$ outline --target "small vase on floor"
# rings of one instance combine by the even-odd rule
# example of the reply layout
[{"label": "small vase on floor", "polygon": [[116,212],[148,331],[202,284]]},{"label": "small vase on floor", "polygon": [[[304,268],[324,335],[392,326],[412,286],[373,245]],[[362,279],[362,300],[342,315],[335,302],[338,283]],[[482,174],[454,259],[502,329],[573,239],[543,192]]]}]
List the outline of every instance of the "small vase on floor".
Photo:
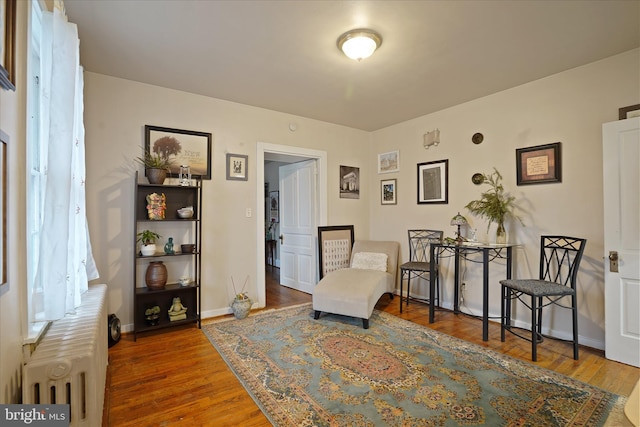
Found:
[{"label": "small vase on floor", "polygon": [[231,308],[235,317],[238,319],[243,319],[247,317],[250,311],[252,304],[251,299],[247,297],[246,299],[234,299],[231,305]]}]

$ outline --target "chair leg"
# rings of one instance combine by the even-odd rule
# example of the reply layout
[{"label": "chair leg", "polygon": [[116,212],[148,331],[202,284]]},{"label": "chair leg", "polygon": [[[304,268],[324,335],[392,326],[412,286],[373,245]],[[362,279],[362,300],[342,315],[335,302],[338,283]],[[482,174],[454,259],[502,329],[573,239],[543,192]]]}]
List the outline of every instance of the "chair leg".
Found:
[{"label": "chair leg", "polygon": [[573,346],[574,360],[579,360],[578,347],[578,323],[577,302],[577,298],[574,294],[572,297],[572,303],[573,325]]},{"label": "chair leg", "polygon": [[408,273],[407,286],[407,290],[406,303],[407,308],[409,304],[410,292],[410,288],[411,272]]},{"label": "chair leg", "polygon": [[507,302],[506,300],[509,295],[510,297],[510,292],[506,286],[502,285],[501,290],[501,342],[505,342],[505,327],[507,323],[507,315],[506,308]]},{"label": "chair leg", "polygon": [[531,296],[531,315],[532,319],[531,324],[531,330],[532,336],[531,340],[532,344],[532,361],[537,361],[537,339],[538,331],[537,333],[539,319],[536,319],[537,315],[537,311],[538,311],[536,307],[537,299],[535,296]]},{"label": "chair leg", "polygon": [[314,313],[314,319],[317,319],[315,320],[319,319],[321,312],[322,311],[315,310]]},{"label": "chair leg", "polygon": [[400,313],[402,313],[403,305],[403,289],[404,277],[405,273],[404,270],[401,270],[400,290]]},{"label": "chair leg", "polygon": [[364,319],[362,319],[363,329],[368,329],[369,327],[369,319],[362,318]]}]

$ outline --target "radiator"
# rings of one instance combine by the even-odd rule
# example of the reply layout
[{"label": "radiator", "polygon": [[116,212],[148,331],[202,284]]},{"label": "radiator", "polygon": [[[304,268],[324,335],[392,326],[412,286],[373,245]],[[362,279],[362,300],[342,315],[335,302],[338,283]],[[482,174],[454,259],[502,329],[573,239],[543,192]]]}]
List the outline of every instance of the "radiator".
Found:
[{"label": "radiator", "polygon": [[82,297],[82,302],[76,314],[67,316],[53,323],[28,361],[23,367],[23,404],[70,404],[70,426],[101,426],[108,358],[107,312],[106,301],[106,284],[90,285],[88,291]]}]

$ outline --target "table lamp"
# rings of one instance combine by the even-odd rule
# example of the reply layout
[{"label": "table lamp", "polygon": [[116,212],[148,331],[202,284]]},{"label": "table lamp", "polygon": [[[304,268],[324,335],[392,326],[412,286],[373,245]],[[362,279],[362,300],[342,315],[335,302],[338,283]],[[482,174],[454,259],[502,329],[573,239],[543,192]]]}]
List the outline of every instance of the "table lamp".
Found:
[{"label": "table lamp", "polygon": [[456,226],[457,226],[457,232],[456,243],[462,243],[463,239],[460,232],[461,226],[467,224],[467,221],[465,217],[460,214],[460,212],[458,212],[452,219],[450,224]]}]

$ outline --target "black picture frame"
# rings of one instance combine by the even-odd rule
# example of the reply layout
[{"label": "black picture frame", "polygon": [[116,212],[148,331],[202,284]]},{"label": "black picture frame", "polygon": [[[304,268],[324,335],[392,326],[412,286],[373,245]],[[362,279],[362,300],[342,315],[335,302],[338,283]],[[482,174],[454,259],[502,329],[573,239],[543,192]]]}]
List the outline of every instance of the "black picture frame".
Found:
[{"label": "black picture frame", "polygon": [[448,159],[418,163],[417,166],[417,204],[448,204]]},{"label": "black picture frame", "polygon": [[360,191],[360,168],[356,167],[340,165],[339,170],[339,197],[349,199],[359,199]]},{"label": "black picture frame", "polygon": [[269,220],[279,224],[279,191],[271,191],[269,194],[269,210],[270,214],[269,216]]},{"label": "black picture frame", "polygon": [[0,0],[0,17],[5,16],[4,22],[0,22],[0,86],[2,89],[15,91],[15,43],[16,21],[16,12],[17,0]]},{"label": "black picture frame", "polygon": [[397,205],[397,179],[388,179],[386,180],[381,180],[381,205]]},{"label": "black picture frame", "polygon": [[354,242],[354,225],[341,225],[339,226],[324,226],[318,227],[318,243],[319,265],[319,278],[321,279],[327,274],[335,270],[350,267],[351,254]]},{"label": "black picture frame", "polygon": [[248,161],[248,155],[226,153],[226,179],[229,180],[248,181],[248,175],[247,171]]},{"label": "black picture frame", "polygon": [[167,138],[175,140],[179,145],[180,152],[170,155],[174,161],[167,175],[169,177],[179,177],[180,165],[189,165],[192,178],[196,179],[211,180],[211,164],[212,134],[207,132],[194,131],[155,126],[149,125],[145,125],[145,151],[153,154],[156,153],[155,148],[155,144]]},{"label": "black picture frame", "polygon": [[516,172],[518,186],[525,185],[552,183],[558,183],[562,182],[561,150],[561,142],[554,143],[522,148],[516,149]]}]

